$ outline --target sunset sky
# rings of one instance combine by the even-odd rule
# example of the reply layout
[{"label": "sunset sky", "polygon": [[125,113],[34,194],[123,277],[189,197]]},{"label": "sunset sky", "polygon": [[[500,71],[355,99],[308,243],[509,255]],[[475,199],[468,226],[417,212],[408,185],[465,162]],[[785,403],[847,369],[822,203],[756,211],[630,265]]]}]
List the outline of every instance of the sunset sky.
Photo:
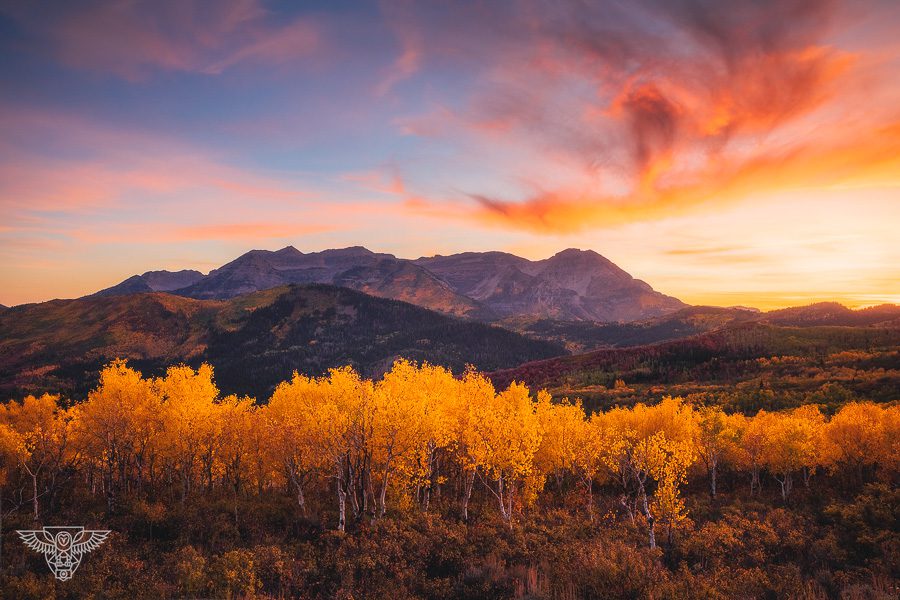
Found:
[{"label": "sunset sky", "polygon": [[690,303],[778,307],[831,299],[857,306],[900,301],[900,2],[792,0],[725,2],[718,0],[482,2],[265,2],[261,0],[52,2],[0,0],[0,285],[0,303],[8,305],[87,294],[147,270],[193,268],[206,272],[252,248],[275,249],[292,244],[303,252],[358,245],[404,257],[499,249],[540,259],[569,247],[592,248],[659,290]]}]

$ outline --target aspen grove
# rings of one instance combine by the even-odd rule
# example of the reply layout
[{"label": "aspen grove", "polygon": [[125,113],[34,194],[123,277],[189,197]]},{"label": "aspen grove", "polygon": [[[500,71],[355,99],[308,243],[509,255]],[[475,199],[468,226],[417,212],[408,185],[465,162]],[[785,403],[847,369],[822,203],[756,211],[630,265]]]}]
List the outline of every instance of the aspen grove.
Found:
[{"label": "aspen grove", "polygon": [[510,527],[533,506],[548,486],[577,492],[585,514],[593,520],[597,490],[618,496],[619,516],[643,528],[648,546],[656,547],[661,532],[669,545],[686,513],[681,491],[687,480],[705,480],[710,496],[716,497],[721,469],[744,474],[747,495],[759,494],[764,479],[774,482],[782,500],[788,503],[795,485],[809,486],[816,473],[824,470],[860,480],[877,472],[893,478],[900,467],[900,407],[853,401],[827,419],[816,406],[746,416],[669,397],[654,405],[643,404],[586,415],[578,401],[553,402],[546,391],[533,394],[518,382],[498,392],[485,376],[470,369],[458,378],[442,367],[399,360],[379,382],[363,379],[349,367],[334,369],[318,379],[298,375],[280,384],[265,404],[236,396],[220,397],[210,366],[171,366],[163,377],[149,379],[119,360],[102,370],[99,385],[84,402],[69,406],[56,395],[31,396],[0,406],[0,450],[3,486],[16,492],[38,522],[45,508],[58,502],[61,489],[71,486],[105,502],[108,511],[133,498],[153,498],[183,504],[202,494],[230,498],[238,520],[241,496],[270,493],[291,494],[299,515],[318,518],[327,526],[344,532],[363,520],[379,520],[399,512],[428,512],[438,503],[444,512],[467,522],[472,495],[480,495]]}]

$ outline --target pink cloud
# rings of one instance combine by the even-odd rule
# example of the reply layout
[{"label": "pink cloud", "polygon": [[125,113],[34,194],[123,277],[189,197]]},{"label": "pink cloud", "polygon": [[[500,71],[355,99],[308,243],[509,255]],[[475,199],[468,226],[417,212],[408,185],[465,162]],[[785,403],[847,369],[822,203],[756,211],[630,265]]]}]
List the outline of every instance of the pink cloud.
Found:
[{"label": "pink cloud", "polygon": [[347,173],[341,176],[341,180],[353,183],[366,190],[382,194],[402,196],[406,194],[406,187],[403,178],[402,178],[396,165],[391,165],[385,169],[372,170],[360,172]]},{"label": "pink cloud", "polygon": [[113,228],[86,227],[67,231],[68,235],[79,242],[91,244],[104,244],[138,242],[154,244],[165,244],[211,240],[224,241],[257,242],[272,239],[285,239],[338,230],[336,226],[304,223],[293,223],[281,221],[258,221],[205,224],[186,226],[174,225],[167,223],[148,223],[142,224],[128,223],[120,224]]},{"label": "pink cloud", "polygon": [[[336,229],[332,215],[316,211],[315,193],[288,179],[233,166],[224,157],[175,139],[149,132],[110,127],[69,115],[4,107],[0,112],[0,235],[0,251],[16,274],[45,255],[84,257],[95,244],[117,244],[147,249],[201,241],[231,242],[242,246],[317,234]],[[30,141],[37,140],[40,149],[44,138],[52,141],[54,152],[37,152]]]},{"label": "pink cloud", "polygon": [[396,85],[417,73],[422,66],[425,50],[424,32],[413,24],[408,22],[406,17],[409,9],[409,2],[386,2],[382,4],[385,18],[400,44],[400,53],[375,88],[375,95],[380,97],[389,93]]}]

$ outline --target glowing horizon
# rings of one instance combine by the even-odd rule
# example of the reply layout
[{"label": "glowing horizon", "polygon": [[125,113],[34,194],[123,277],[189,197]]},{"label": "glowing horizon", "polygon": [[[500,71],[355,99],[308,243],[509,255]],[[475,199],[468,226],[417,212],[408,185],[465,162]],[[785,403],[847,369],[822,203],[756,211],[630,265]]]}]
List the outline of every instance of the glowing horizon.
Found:
[{"label": "glowing horizon", "polygon": [[9,59],[0,68],[0,303],[7,305],[86,295],[148,270],[213,269],[254,248],[277,249],[290,244],[305,252],[357,245],[405,258],[497,249],[537,260],[569,247],[595,250],[656,289],[691,304],[744,305],[768,309],[832,300],[854,307],[900,302],[900,47],[900,4],[885,1],[833,2],[829,0],[731,3],[696,0],[596,4],[519,1],[441,6],[389,0],[381,3],[325,2],[304,5],[248,0],[209,3],[185,1],[144,3],[0,3],[0,46]]}]

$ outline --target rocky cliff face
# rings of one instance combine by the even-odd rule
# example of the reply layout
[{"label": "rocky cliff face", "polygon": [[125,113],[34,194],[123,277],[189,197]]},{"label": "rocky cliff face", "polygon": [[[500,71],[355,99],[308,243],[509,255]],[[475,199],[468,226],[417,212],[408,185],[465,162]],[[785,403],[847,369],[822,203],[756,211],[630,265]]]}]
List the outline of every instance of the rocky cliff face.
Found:
[{"label": "rocky cliff face", "polygon": [[500,253],[469,253],[418,259],[415,263],[430,270],[450,283],[457,291],[475,299],[488,310],[502,318],[523,316],[566,320],[629,321],[658,316],[687,306],[679,300],[655,291],[646,283],[636,279],[596,252],[568,249],[542,261],[531,261],[512,255]]}]

